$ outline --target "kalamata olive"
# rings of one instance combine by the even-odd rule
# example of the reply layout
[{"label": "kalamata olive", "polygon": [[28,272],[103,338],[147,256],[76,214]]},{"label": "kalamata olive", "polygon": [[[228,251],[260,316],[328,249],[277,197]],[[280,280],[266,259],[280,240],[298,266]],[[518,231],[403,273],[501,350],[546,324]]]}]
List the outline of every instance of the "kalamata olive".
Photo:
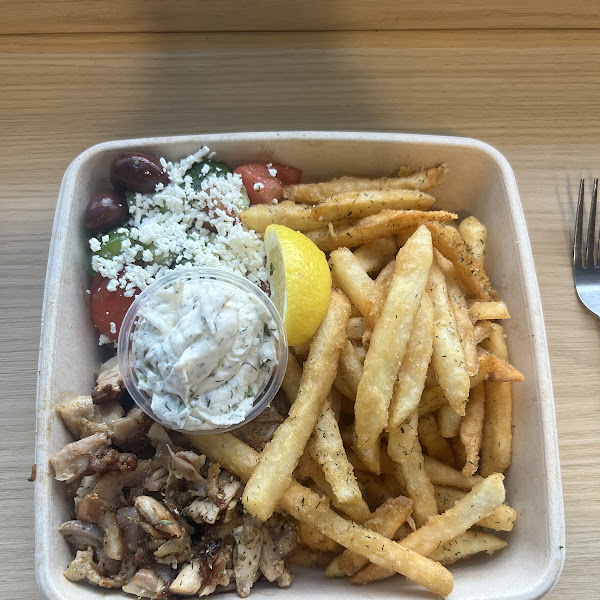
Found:
[{"label": "kalamata olive", "polygon": [[136,152],[129,152],[121,155],[114,159],[111,166],[110,175],[111,181],[116,188],[120,189],[124,188],[135,192],[146,193],[150,193],[154,192],[157,184],[161,183],[165,185],[169,182],[168,176],[164,170],[159,160],[152,156]]},{"label": "kalamata olive", "polygon": [[88,230],[95,233],[105,233],[125,223],[129,217],[129,213],[127,203],[122,194],[114,190],[104,190],[94,195],[87,205],[85,216],[85,225]]}]

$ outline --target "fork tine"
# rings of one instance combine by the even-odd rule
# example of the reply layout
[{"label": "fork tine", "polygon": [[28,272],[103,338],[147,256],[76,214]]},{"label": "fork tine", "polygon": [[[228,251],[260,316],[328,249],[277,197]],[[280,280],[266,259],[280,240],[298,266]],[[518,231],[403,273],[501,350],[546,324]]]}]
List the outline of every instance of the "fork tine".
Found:
[{"label": "fork tine", "polygon": [[584,186],[585,180],[581,178],[579,189],[576,217],[573,256],[573,267],[581,267],[583,258],[582,237],[583,206],[584,200]]},{"label": "fork tine", "polygon": [[596,209],[598,189],[598,180],[596,177],[593,182],[593,188],[591,204],[590,208],[588,228],[586,248],[586,262],[584,266],[593,268],[595,265],[594,257],[595,243],[595,231]]}]

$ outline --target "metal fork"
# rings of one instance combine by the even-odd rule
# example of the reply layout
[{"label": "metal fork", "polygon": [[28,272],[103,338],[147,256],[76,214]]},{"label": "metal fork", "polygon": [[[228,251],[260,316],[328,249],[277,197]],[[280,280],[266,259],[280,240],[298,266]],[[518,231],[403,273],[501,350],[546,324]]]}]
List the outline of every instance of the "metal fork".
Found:
[{"label": "metal fork", "polygon": [[581,180],[579,190],[576,218],[573,254],[573,271],[576,289],[579,299],[591,312],[600,317],[600,269],[599,265],[600,243],[600,236],[596,242],[595,233],[596,209],[598,190],[598,180],[596,177],[593,181],[593,187],[585,247],[583,243],[584,184],[585,180]]}]

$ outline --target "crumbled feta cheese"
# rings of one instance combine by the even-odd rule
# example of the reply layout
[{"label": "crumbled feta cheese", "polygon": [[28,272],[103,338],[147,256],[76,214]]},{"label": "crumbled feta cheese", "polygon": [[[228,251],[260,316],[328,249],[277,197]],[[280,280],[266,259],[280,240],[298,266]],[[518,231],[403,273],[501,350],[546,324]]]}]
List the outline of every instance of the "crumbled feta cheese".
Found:
[{"label": "crumbled feta cheese", "polygon": [[100,250],[101,246],[100,241],[96,238],[91,238],[89,241],[89,245],[92,252],[96,252]]},{"label": "crumbled feta cheese", "polygon": [[261,182],[257,182],[253,185],[253,189],[257,191],[262,191],[260,190],[264,189],[264,184],[260,183]]},{"label": "crumbled feta cheese", "polygon": [[103,334],[100,334],[99,339],[99,345],[103,345],[110,344],[114,343],[112,339],[107,336]]},{"label": "crumbled feta cheese", "polygon": [[274,168],[268,168],[268,170],[269,174],[273,177],[276,177],[277,173],[277,170]]},{"label": "crumbled feta cheese", "polygon": [[[110,280],[106,288],[112,292],[121,287],[126,297],[131,297],[171,270],[193,266],[222,267],[241,274],[256,284],[265,283],[268,279],[264,246],[261,236],[244,228],[240,221],[240,212],[248,206],[248,199],[239,174],[229,174],[225,177],[211,174],[208,165],[203,166],[205,176],[200,190],[193,189],[191,177],[185,173],[195,164],[215,155],[205,146],[197,152],[177,162],[170,162],[161,157],[160,162],[169,177],[169,183],[151,194],[136,193],[129,205],[130,218],[126,226],[117,230],[128,234],[128,238],[121,243],[120,254],[106,259],[96,254],[92,258],[92,269]],[[95,253],[101,245],[97,238],[92,238],[89,245]],[[105,242],[110,239],[105,235],[101,239]]]},{"label": "crumbled feta cheese", "polygon": [[111,321],[109,325],[110,329],[110,333],[114,335],[115,334],[116,334],[116,323]]}]

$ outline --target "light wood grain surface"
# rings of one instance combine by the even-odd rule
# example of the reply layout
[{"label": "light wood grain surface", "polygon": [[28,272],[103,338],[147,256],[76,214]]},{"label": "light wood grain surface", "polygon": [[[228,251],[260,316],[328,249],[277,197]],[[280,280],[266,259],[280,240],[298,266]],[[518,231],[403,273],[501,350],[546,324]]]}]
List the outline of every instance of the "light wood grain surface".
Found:
[{"label": "light wood grain surface", "polygon": [[[39,598],[33,571],[33,486],[27,480],[33,460],[36,372],[44,278],[54,208],[63,171],[79,152],[100,141],[121,138],[225,131],[296,129],[365,130],[440,133],[481,138],[503,151],[515,170],[533,246],[548,334],[558,421],[567,527],[567,558],[561,581],[548,598],[597,598],[600,581],[596,571],[600,556],[600,504],[597,499],[600,482],[600,323],[577,302],[571,278],[570,252],[575,196],[580,176],[600,175],[600,38],[592,32],[507,30],[498,32],[395,32],[258,34],[125,34],[0,36],[0,203],[0,304],[3,399],[0,405],[0,496],[6,520],[0,542],[0,587],[11,599]],[[587,22],[586,3],[573,3],[573,28]],[[561,24],[559,8],[547,11],[545,25]],[[12,33],[32,30],[12,17]]]}]

